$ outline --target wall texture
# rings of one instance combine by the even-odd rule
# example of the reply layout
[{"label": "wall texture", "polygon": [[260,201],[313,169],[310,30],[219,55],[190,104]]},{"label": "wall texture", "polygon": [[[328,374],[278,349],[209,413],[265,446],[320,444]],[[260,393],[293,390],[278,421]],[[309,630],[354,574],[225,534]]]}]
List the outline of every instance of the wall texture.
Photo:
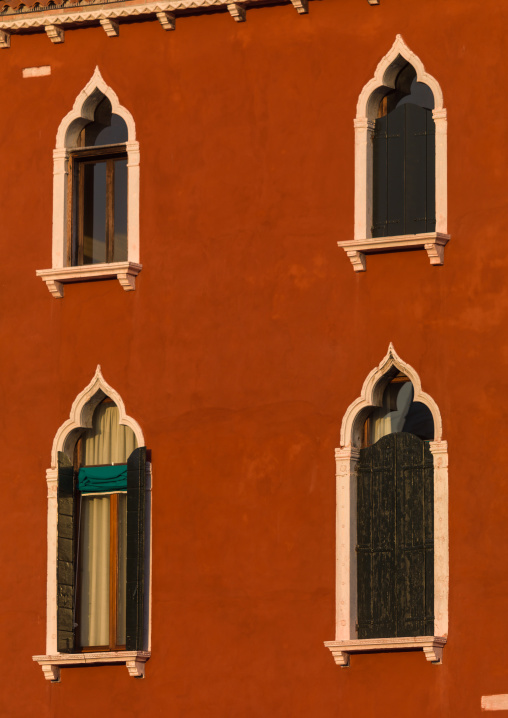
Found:
[{"label": "wall texture", "polygon": [[[497,1],[382,0],[378,7],[361,0],[310,2],[308,15],[300,16],[288,5],[251,9],[244,24],[224,12],[203,12],[178,19],[176,32],[165,33],[157,22],[124,23],[115,39],[98,27],[66,31],[64,44],[53,45],[44,34],[14,36],[9,50],[0,51],[3,99],[0,117],[3,270],[1,275],[2,483],[0,635],[8,656],[2,671],[0,714],[9,718],[164,715],[185,718],[335,718],[339,716],[479,716],[481,695],[508,692],[506,657],[508,447],[501,433],[507,405],[508,248],[505,242],[508,188],[505,74],[507,6]],[[441,667],[428,664],[420,653],[352,656],[350,669],[338,669],[322,641],[334,639],[335,501],[334,456],[343,415],[371,369],[382,359],[391,340],[400,356],[419,372],[423,388],[439,405],[450,453],[450,632]],[[31,656],[45,651],[46,473],[55,432],[68,416],[73,399],[91,379],[98,364],[144,432],[153,461],[153,548],[152,653],[144,680],[134,681],[121,666],[63,669],[61,684],[48,684]],[[369,257],[365,274],[356,274],[336,241],[353,238],[354,120],[358,95],[399,32],[441,85],[448,114],[449,242],[443,267],[431,267],[424,251]],[[141,263],[135,292],[124,292],[116,280],[67,285],[64,299],[54,299],[34,271],[51,265],[52,155],[58,125],[97,66],[135,120],[141,155]],[[22,79],[22,68],[50,64],[51,76]]]}]

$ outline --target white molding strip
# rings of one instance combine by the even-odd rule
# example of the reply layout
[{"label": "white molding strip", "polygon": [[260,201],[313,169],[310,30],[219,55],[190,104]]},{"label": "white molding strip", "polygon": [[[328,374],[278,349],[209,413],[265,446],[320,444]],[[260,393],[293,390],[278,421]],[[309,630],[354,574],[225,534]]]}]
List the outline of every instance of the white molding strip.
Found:
[{"label": "white molding strip", "polygon": [[338,246],[343,248],[352,263],[355,272],[361,272],[366,271],[366,264],[365,255],[417,249],[426,249],[431,265],[440,266],[444,264],[444,248],[450,239],[450,235],[438,232],[408,235],[403,235],[374,238],[358,239],[338,242]]},{"label": "white molding strip", "polygon": [[499,695],[482,696],[481,701],[481,705],[482,711],[489,711],[508,710],[508,694],[497,694]]},{"label": "white molding strip", "polygon": [[[63,8],[56,12],[47,11],[26,13],[20,13],[16,19],[0,21],[0,30],[6,33],[17,32],[39,28],[66,26],[74,26],[95,21],[99,22],[110,20],[114,18],[125,18],[148,15],[154,15],[154,19],[160,19],[159,13],[173,13],[177,11],[185,11],[203,8],[222,8],[227,11],[234,5],[240,14],[250,7],[266,2],[266,0],[251,0],[241,3],[232,3],[228,0],[167,0],[159,2],[140,4],[133,4],[103,5],[99,10],[88,10],[82,9],[77,12],[72,8]],[[299,14],[305,14],[307,10],[307,0],[287,0],[288,5],[292,4]],[[0,45],[0,47],[8,47],[8,43]]]},{"label": "white molding strip", "polygon": [[135,279],[141,270],[143,265],[132,262],[125,262],[103,263],[99,264],[65,267],[57,267],[50,269],[36,270],[36,275],[40,277],[46,284],[51,294],[56,298],[62,298],[64,294],[63,284],[67,283],[73,283],[91,280],[106,279],[117,278],[125,291],[133,291],[135,288]]},{"label": "white molding strip", "polygon": [[150,658],[150,652],[146,651],[114,651],[110,652],[85,653],[71,654],[61,654],[34,656],[31,658],[41,666],[46,680],[53,682],[60,682],[60,668],[63,666],[81,666],[93,664],[125,664],[130,676],[138,678],[144,677],[145,662]]},{"label": "white molding strip", "polygon": [[423,650],[426,660],[435,664],[442,664],[443,647],[447,641],[446,637],[436,636],[424,636],[422,637],[403,637],[333,641],[328,641],[323,644],[329,648],[333,655],[336,664],[342,667],[348,667],[350,654],[355,653],[391,652],[403,650]]}]

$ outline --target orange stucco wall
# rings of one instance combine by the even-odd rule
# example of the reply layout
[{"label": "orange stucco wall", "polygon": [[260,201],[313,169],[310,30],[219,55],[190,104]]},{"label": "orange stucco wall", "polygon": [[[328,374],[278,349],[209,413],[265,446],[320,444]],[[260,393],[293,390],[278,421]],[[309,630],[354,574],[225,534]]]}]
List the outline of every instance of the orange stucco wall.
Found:
[{"label": "orange stucco wall", "polygon": [[[119,37],[110,39],[100,27],[66,31],[64,45],[53,45],[44,34],[13,36],[10,50],[0,51],[1,109],[1,296],[2,480],[0,635],[3,650],[0,715],[8,717],[171,716],[178,718],[290,718],[479,716],[481,695],[508,692],[507,635],[508,447],[503,438],[507,401],[508,252],[506,238],[508,206],[508,101],[504,86],[508,6],[495,0],[382,0],[378,7],[361,0],[321,0],[302,17],[289,5],[249,10],[246,23],[235,23],[227,13],[204,13],[178,19],[176,32],[164,32],[156,21],[122,24]],[[350,669],[338,669],[322,641],[334,639],[335,503],[334,454],[343,413],[360,392],[364,378],[385,354],[391,340],[400,356],[418,370],[424,389],[439,403],[450,454],[450,630],[442,667],[427,663],[421,652],[352,657]],[[153,462],[153,551],[152,652],[144,680],[132,680],[124,667],[63,668],[61,684],[48,684],[31,656],[45,651],[46,533],[46,471],[54,435],[100,362],[105,379],[122,395],[127,411],[141,424]],[[449,242],[443,267],[431,267],[424,251],[368,257],[366,273],[357,275],[336,241],[353,238],[353,123],[358,95],[399,32],[442,87],[449,120]],[[57,128],[97,66],[135,118],[141,154],[141,271],[135,292],[124,292],[116,280],[66,286],[64,300],[54,300],[34,270],[51,267],[52,155]],[[22,80],[21,68],[51,64],[52,76]]]}]

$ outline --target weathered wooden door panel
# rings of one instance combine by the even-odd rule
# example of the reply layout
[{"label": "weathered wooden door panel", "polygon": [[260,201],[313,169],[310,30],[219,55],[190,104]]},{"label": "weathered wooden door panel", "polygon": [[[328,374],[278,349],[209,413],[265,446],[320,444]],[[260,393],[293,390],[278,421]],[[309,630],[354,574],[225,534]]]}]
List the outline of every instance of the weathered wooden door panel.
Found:
[{"label": "weathered wooden door panel", "polygon": [[361,450],[358,475],[357,510],[358,638],[427,635],[433,634],[433,471],[432,456],[427,444],[413,435],[400,433],[385,436],[374,445]]}]

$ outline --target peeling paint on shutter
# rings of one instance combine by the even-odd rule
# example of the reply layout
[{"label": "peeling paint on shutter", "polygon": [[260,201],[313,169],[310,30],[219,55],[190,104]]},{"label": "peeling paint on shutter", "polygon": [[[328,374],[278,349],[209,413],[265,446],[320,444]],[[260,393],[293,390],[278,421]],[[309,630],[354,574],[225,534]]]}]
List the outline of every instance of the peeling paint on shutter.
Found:
[{"label": "peeling paint on shutter", "polygon": [[433,460],[428,444],[411,434],[399,433],[383,437],[374,445],[361,450],[358,474],[357,516],[358,618],[358,638],[375,638],[401,636],[433,635],[434,625],[433,606],[434,602],[433,501]]},{"label": "peeling paint on shutter", "polygon": [[59,452],[58,457],[58,536],[57,581],[57,648],[59,652],[69,653],[75,651],[75,581],[76,551],[76,534],[75,473],[72,463],[64,453]]}]

